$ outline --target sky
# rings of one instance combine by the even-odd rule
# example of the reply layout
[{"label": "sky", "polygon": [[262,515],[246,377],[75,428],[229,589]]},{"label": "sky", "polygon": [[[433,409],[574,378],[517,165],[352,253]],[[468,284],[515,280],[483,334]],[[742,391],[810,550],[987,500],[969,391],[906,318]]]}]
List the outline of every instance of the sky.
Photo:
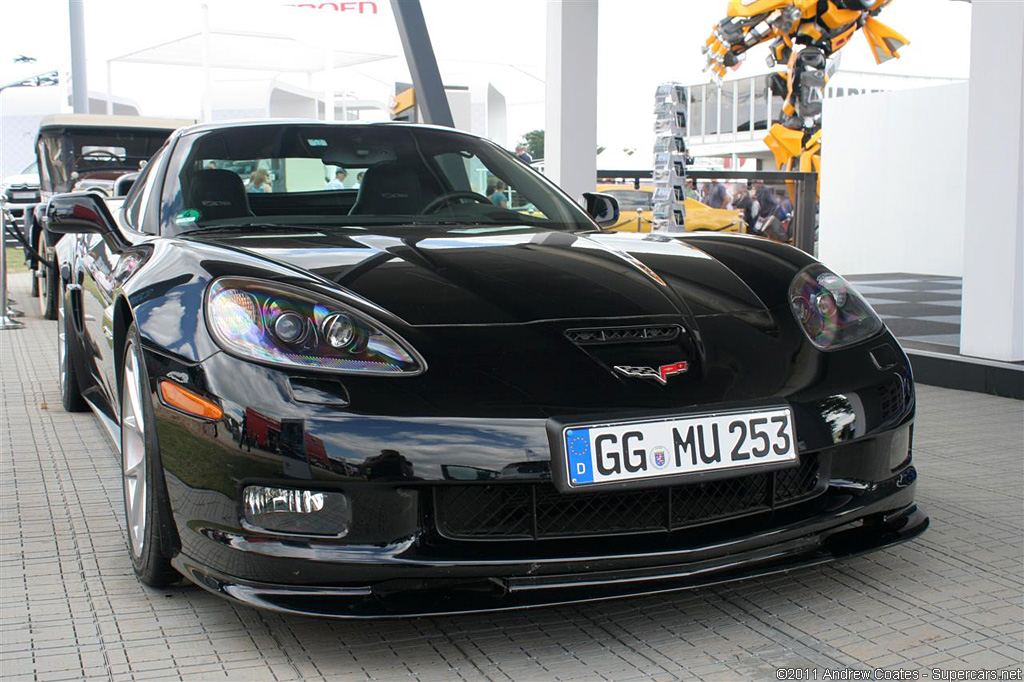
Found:
[{"label": "sky", "polygon": [[[700,48],[713,25],[724,16],[727,0],[600,0],[598,75],[598,144],[613,149],[650,147],[651,139],[653,90],[661,82],[697,83],[706,80]],[[544,127],[545,0],[421,0],[424,14],[445,83],[455,85],[490,82],[505,95],[508,108],[508,141],[510,145],[526,131]],[[303,0],[209,0],[212,29],[284,34],[338,50],[386,56],[375,62],[335,70],[334,86],[359,98],[386,100],[397,81],[410,81],[388,0],[366,3],[350,2],[345,12],[288,6]],[[876,66],[864,39],[857,35],[843,51],[842,69],[896,74],[966,78],[969,70],[970,4],[952,0],[895,0],[878,18],[911,39],[900,60]],[[89,90],[107,90],[107,60],[200,31],[203,17],[200,0],[84,0]],[[0,47],[0,84],[9,82],[32,72],[68,63],[67,0],[35,0],[30,3],[4,3],[3,18],[9,28]],[[144,115],[200,117],[204,81],[200,69],[114,62],[111,68],[113,94],[137,101]],[[215,70],[214,84],[271,78],[274,72]],[[736,76],[765,73],[766,47],[752,51]],[[324,76],[281,75],[298,86],[324,87]],[[14,64],[13,59],[21,54],[36,58],[36,64]]]}]

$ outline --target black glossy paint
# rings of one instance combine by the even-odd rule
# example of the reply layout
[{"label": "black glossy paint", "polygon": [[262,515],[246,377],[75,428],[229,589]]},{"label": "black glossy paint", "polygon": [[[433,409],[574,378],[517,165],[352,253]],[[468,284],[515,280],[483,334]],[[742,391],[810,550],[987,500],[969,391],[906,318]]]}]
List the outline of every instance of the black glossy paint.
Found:
[{"label": "black glossy paint", "polygon": [[[497,608],[685,587],[824,560],[906,539],[925,529],[928,519],[913,507],[912,426],[915,402],[909,362],[889,332],[843,350],[824,353],[811,346],[789,311],[786,292],[795,273],[814,260],[796,249],[751,237],[690,235],[672,239],[655,235],[552,231],[528,227],[495,235],[467,234],[464,227],[392,227],[368,230],[267,228],[256,235],[221,229],[164,238],[131,230],[117,213],[122,241],[81,234],[63,240],[59,254],[72,276],[65,291],[76,328],[73,355],[94,408],[116,421],[118,370],[125,331],[133,319],[139,327],[152,381],[167,377],[221,404],[225,417],[215,424],[190,417],[154,401],[162,464],[178,537],[176,566],[204,588],[267,608],[343,616]],[[800,452],[822,457],[821,495],[781,510],[669,533],[552,541],[478,542],[443,539],[432,523],[432,487],[473,477],[487,484],[551,480],[549,424],[595,417],[615,419],[782,403],[792,406]],[[293,371],[238,359],[219,349],[207,330],[202,304],[208,283],[227,274],[281,281],[347,302],[396,331],[425,357],[428,371],[413,377],[373,377]],[[255,482],[344,491],[355,510],[352,532],[342,540],[281,536],[244,529],[240,521],[242,487]],[[570,342],[566,330],[640,324],[678,324],[684,331],[673,341],[587,347]],[[691,370],[663,385],[613,373],[613,365],[659,365],[687,359]],[[604,594],[574,585],[589,576],[625,585]],[[552,575],[542,588],[529,581]]]}]

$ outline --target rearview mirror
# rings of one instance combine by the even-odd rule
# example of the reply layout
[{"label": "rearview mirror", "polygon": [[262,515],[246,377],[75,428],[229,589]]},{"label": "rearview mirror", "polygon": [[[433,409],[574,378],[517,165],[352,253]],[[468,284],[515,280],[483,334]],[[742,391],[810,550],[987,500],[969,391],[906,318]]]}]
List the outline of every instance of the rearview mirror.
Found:
[{"label": "rearview mirror", "polygon": [[107,234],[115,231],[115,223],[102,198],[92,192],[76,192],[78,193],[57,194],[50,199],[46,212],[45,229],[54,234],[92,233]]},{"label": "rearview mirror", "polygon": [[584,193],[583,196],[585,203],[585,210],[595,221],[601,228],[612,226],[618,221],[620,213],[617,200],[611,195],[599,193]]}]

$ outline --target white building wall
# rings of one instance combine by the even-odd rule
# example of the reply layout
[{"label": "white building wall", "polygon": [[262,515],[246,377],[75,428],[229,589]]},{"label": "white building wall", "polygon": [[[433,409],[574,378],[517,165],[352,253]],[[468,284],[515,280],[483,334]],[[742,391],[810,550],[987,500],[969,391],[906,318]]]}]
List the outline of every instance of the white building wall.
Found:
[{"label": "white building wall", "polygon": [[968,83],[959,83],[931,87],[825,100],[820,205],[819,257],[831,268],[842,274],[902,272],[955,276],[963,274],[965,215],[965,186]]},{"label": "white building wall", "polygon": [[969,145],[966,167],[967,232],[965,236],[961,353],[1006,361],[1024,361],[1024,4],[976,0],[972,5],[969,125],[965,136]]}]

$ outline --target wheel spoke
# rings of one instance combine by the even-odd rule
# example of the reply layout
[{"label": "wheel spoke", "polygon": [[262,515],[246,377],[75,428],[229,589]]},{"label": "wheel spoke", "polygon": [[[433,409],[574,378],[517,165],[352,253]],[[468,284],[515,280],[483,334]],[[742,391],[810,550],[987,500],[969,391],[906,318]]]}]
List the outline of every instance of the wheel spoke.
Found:
[{"label": "wheel spoke", "polygon": [[140,516],[144,514],[145,506],[145,484],[144,479],[140,478],[136,480],[132,498],[132,514],[134,523],[136,526],[140,525]]},{"label": "wheel spoke", "polygon": [[125,471],[125,476],[135,479],[141,479],[145,473],[145,458],[140,458],[138,462],[128,467]]},{"label": "wheel spoke", "polygon": [[134,423],[134,429],[143,441],[145,437],[141,393],[142,378],[139,374],[133,347],[129,346],[127,353],[124,379],[128,390],[128,396],[123,396],[122,400],[127,399]]}]

